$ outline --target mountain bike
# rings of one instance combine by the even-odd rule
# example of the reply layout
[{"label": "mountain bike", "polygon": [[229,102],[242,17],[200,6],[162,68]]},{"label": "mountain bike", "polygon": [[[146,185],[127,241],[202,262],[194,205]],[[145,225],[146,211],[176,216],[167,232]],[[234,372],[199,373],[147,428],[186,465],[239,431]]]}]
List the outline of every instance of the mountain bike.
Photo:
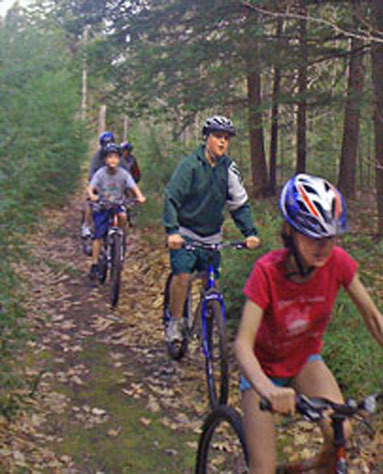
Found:
[{"label": "mountain bike", "polygon": [[[207,254],[208,261],[206,271],[195,273],[191,276],[183,312],[184,325],[185,329],[182,336],[182,340],[178,342],[166,342],[168,353],[175,360],[180,360],[186,352],[191,337],[196,334],[200,340],[205,360],[205,369],[210,406],[213,408],[221,404],[227,403],[229,387],[228,353],[226,327],[226,315],[223,294],[217,289],[213,263],[214,253],[225,248],[242,249],[247,248],[244,242],[229,242],[213,244],[204,244],[193,241],[184,243],[183,247],[188,250],[203,249]],[[173,276],[172,272],[167,279],[164,293],[163,320],[165,330],[171,317],[169,309],[170,301],[170,286]]]},{"label": "mountain bike", "polygon": [[100,283],[104,284],[109,272],[109,298],[112,307],[116,307],[118,303],[121,285],[121,274],[123,266],[125,254],[125,232],[118,224],[118,214],[124,207],[123,202],[112,202],[104,200],[92,204],[93,210],[109,210],[109,222],[107,234],[105,236],[102,243],[98,260],[98,278]]},{"label": "mountain bike", "polygon": [[[217,473],[244,474],[248,472],[248,454],[241,415],[234,408],[227,406],[220,406],[211,412],[205,420],[199,440],[196,463],[196,474],[210,474]],[[377,402],[383,398],[383,394],[374,394],[364,398],[359,404],[353,399],[349,399],[343,404],[334,403],[324,398],[310,397],[298,395],[296,399],[296,410],[306,421],[315,422],[324,419],[330,419],[334,435],[334,457],[330,462],[334,469],[334,474],[348,474],[345,446],[346,442],[344,434],[344,421],[351,418],[364,419],[364,415],[374,413],[377,408]],[[313,466],[309,467],[303,463],[281,464],[276,469],[276,474],[288,474],[306,472],[313,472]],[[261,409],[271,411],[271,406],[267,399],[261,399]]]}]

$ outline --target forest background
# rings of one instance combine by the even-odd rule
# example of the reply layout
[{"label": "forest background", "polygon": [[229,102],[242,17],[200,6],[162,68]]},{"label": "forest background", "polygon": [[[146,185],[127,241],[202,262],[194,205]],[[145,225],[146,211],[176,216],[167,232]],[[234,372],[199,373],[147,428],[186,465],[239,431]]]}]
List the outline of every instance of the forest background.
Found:
[{"label": "forest background", "polygon": [[[382,255],[383,211],[383,2],[376,0],[324,1],[198,0],[191,2],[184,0],[37,0],[25,9],[15,5],[0,23],[0,191],[0,354],[2,362],[0,377],[0,411],[8,416],[17,405],[19,388],[31,383],[17,362],[29,336],[24,320],[20,286],[12,270],[12,261],[28,257],[28,249],[22,237],[38,220],[40,210],[47,206],[60,206],[79,187],[99,134],[105,127],[113,131],[119,140],[128,139],[132,142],[143,172],[142,186],[150,200],[141,215],[140,226],[156,229],[151,236],[154,245],[163,245],[160,220],[163,188],[180,158],[201,142],[201,129],[204,118],[214,112],[231,116],[238,131],[229,151],[239,164],[255,210],[254,214],[263,242],[263,251],[277,247],[280,222],[276,202],[281,184],[298,170],[318,174],[337,184],[347,199],[352,230],[341,242],[361,264],[361,275],[379,305],[383,303],[380,264]],[[354,394],[376,389],[381,385],[382,352],[370,337],[352,304],[341,294],[327,339],[325,353],[347,394]],[[235,328],[242,303],[241,288],[255,256],[225,256],[222,280],[229,304],[230,324]],[[237,235],[229,220],[224,233]]]}]

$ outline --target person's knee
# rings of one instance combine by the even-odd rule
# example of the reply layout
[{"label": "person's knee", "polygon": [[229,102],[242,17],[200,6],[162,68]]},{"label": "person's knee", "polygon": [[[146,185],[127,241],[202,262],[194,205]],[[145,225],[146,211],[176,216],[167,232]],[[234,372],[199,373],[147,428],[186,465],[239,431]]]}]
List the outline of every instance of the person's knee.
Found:
[{"label": "person's knee", "polygon": [[173,276],[173,284],[179,288],[187,289],[190,279],[190,274],[186,273],[180,273],[182,274],[177,274]]}]

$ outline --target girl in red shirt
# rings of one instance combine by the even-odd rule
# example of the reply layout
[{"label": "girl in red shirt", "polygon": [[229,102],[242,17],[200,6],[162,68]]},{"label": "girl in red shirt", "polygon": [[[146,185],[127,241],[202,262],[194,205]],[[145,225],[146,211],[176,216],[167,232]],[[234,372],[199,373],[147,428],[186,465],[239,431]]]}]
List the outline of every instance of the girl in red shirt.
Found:
[{"label": "girl in red shirt", "polygon": [[[370,331],[379,344],[383,346],[383,317],[372,301],[356,272],[357,263],[343,250],[334,245],[335,236],[346,231],[346,211],[343,197],[335,187],[324,179],[304,174],[298,174],[286,183],[282,191],[279,204],[285,221],[282,232],[285,249],[271,251],[257,261],[245,285],[244,292],[247,298],[235,343],[236,355],[243,375],[241,379],[242,403],[250,464],[250,474],[275,474],[275,431],[273,414],[259,410],[260,397],[266,397],[270,402],[275,413],[289,414],[294,412],[296,393],[324,397],[342,404],[343,398],[337,382],[320,355],[325,330],[330,320],[333,307],[339,288],[344,287],[361,314]],[[328,464],[332,445],[332,431],[327,422],[322,422],[321,427],[324,437],[323,449],[317,458],[309,462],[307,467],[315,468],[318,473],[334,472]],[[350,433],[350,427],[346,425],[346,433]]]}]

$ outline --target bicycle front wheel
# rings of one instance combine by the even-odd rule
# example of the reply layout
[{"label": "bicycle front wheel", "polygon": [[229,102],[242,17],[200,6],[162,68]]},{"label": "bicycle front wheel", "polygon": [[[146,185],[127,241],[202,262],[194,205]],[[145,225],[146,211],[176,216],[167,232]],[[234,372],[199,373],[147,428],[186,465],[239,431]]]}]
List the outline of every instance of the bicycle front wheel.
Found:
[{"label": "bicycle front wheel", "polygon": [[122,246],[123,244],[121,235],[115,233],[112,237],[110,244],[111,258],[111,264],[109,281],[110,289],[110,300],[112,307],[116,307],[119,299],[120,290],[121,282],[122,260]]},{"label": "bicycle front wheel", "polygon": [[195,474],[212,474],[216,473],[225,474],[244,474],[248,472],[248,458],[242,421],[240,414],[235,410],[228,406],[219,406],[209,414],[204,423],[200,437],[198,447]]},{"label": "bicycle front wheel", "polygon": [[216,300],[209,300],[207,304],[206,329],[206,340],[208,352],[206,356],[205,366],[209,399],[211,408],[226,404],[228,399],[229,384],[228,349],[227,340],[226,327],[220,303]]},{"label": "bicycle front wheel", "polygon": [[105,246],[104,242],[102,242],[102,246],[98,260],[98,278],[100,283],[104,285],[107,275],[107,262]]}]

